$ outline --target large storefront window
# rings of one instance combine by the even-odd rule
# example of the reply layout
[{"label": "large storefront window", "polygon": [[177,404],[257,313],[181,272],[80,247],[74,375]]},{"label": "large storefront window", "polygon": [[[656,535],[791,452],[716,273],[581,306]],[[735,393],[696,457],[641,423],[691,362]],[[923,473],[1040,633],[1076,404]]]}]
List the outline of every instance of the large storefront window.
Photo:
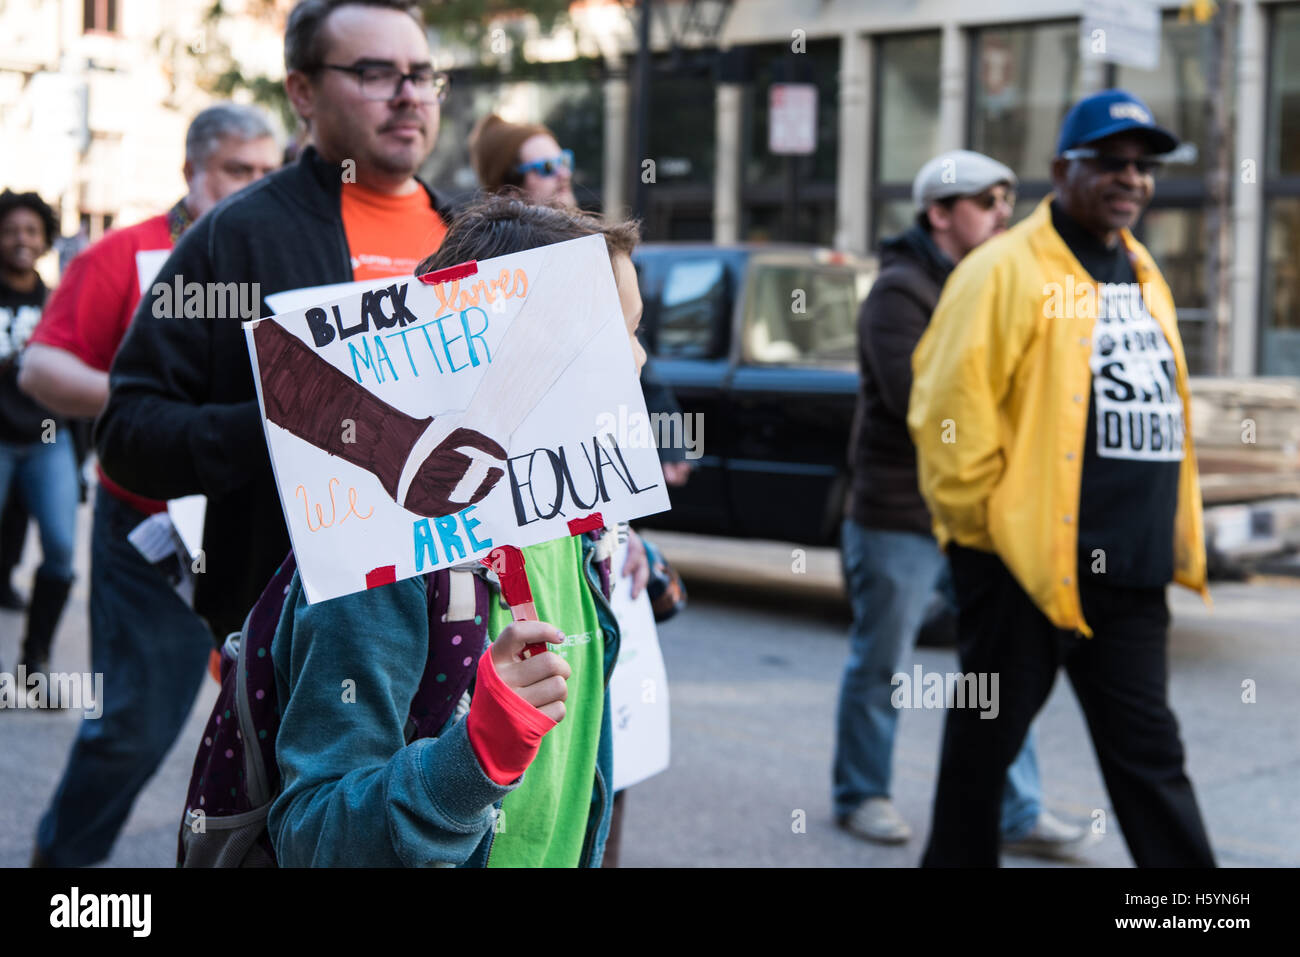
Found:
[{"label": "large storefront window", "polygon": [[1277,10],[1274,15],[1272,66],[1270,82],[1271,94],[1268,125],[1270,142],[1268,171],[1272,174],[1300,175],[1300,6],[1288,6]]},{"label": "large storefront window", "polygon": [[650,157],[656,160],[656,185],[692,183],[711,186],[714,177],[716,148],[716,84],[710,68],[702,65],[675,75],[667,73],[665,65],[660,64],[653,75],[650,93],[650,125],[648,135]]},{"label": "large storefront window", "polygon": [[920,167],[938,152],[940,88],[939,68],[941,45],[940,33],[884,36],[877,41],[876,56],[875,150],[872,224],[873,244],[906,228],[913,218],[911,183]]},{"label": "large storefront window", "polygon": [[[1212,52],[1213,35],[1210,26],[1192,21],[1180,22],[1175,14],[1164,16],[1161,25],[1161,48],[1158,69],[1151,71],[1121,66],[1115,70],[1115,85],[1134,93],[1151,108],[1157,123],[1169,129],[1182,140],[1198,145],[1198,156],[1194,163],[1171,166],[1168,171],[1170,176],[1200,175],[1204,170],[1210,104],[1206,74],[1206,64]],[[1230,64],[1224,71],[1230,81],[1234,72]]]},{"label": "large storefront window", "polygon": [[1261,372],[1267,374],[1300,375],[1300,197],[1286,197],[1269,203],[1269,221],[1266,243],[1266,263],[1264,287],[1264,327],[1261,345]]},{"label": "large storefront window", "polygon": [[1293,4],[1276,9],[1272,15],[1268,120],[1268,160],[1265,187],[1267,197],[1261,320],[1262,327],[1259,344],[1259,370],[1265,374],[1300,375],[1300,5]]},{"label": "large storefront window", "polygon": [[1080,93],[1080,59],[1077,20],[1072,22],[982,29],[975,34],[971,61],[972,89],[970,140],[972,149],[991,156],[1011,167],[1022,181],[1049,181],[1050,167],[1062,119]]},{"label": "large storefront window", "polygon": [[1154,207],[1147,210],[1140,221],[1138,230],[1141,240],[1151,253],[1170,288],[1179,311],[1206,309],[1207,305],[1207,292],[1205,263],[1208,252],[1205,240],[1203,208]]},{"label": "large storefront window", "polygon": [[[649,240],[711,240],[713,235],[713,195],[716,153],[716,51],[705,50],[673,60],[663,56],[654,57],[649,103],[648,158],[655,160],[655,183],[647,188],[643,236]],[[643,158],[633,157],[633,190],[643,172]],[[634,143],[636,112],[628,118]],[[630,101],[631,109],[636,110],[635,92]]]},{"label": "large storefront window", "polygon": [[[1209,374],[1215,370],[1218,332],[1209,303],[1205,165],[1212,151],[1208,141],[1209,93],[1205,72],[1213,40],[1210,25],[1180,20],[1173,11],[1162,18],[1159,64],[1154,71],[1121,66],[1109,70],[1106,85],[1127,89],[1149,105],[1157,123],[1171,130],[1184,142],[1197,146],[1195,162],[1170,163],[1155,184],[1157,206],[1147,211],[1139,225],[1138,234],[1149,249],[1170,286],[1178,312],[1180,332],[1191,374]],[[1229,79],[1234,72],[1231,63],[1224,68]]]},{"label": "large storefront window", "polygon": [[937,152],[940,90],[939,68],[941,39],[938,33],[881,38],[878,47],[877,115],[878,121],[875,142],[877,180],[881,183],[910,183],[920,166]]},{"label": "large storefront window", "polygon": [[1179,330],[1191,374],[1208,374],[1214,367],[1216,329],[1209,320],[1206,262],[1208,254],[1203,207],[1155,207],[1147,210],[1140,221],[1137,231],[1140,239],[1154,258],[1171,290],[1179,319]]}]

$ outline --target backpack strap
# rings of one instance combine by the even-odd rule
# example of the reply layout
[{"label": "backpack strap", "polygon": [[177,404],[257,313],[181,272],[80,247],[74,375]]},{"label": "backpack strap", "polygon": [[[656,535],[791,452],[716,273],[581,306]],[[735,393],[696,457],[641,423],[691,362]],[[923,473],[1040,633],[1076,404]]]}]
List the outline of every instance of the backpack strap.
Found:
[{"label": "backpack strap", "polygon": [[419,738],[437,735],[455,713],[457,705],[475,677],[478,659],[487,643],[490,593],[487,584],[469,568],[443,568],[427,575],[429,635],[426,665],[411,706],[405,730],[407,743]]},{"label": "backpack strap", "polygon": [[235,697],[236,715],[244,748],[245,785],[250,804],[255,808],[261,807],[273,797],[252,717],[248,686],[248,667],[249,629],[257,606],[248,613],[238,639],[238,654],[236,660],[236,692]]}]

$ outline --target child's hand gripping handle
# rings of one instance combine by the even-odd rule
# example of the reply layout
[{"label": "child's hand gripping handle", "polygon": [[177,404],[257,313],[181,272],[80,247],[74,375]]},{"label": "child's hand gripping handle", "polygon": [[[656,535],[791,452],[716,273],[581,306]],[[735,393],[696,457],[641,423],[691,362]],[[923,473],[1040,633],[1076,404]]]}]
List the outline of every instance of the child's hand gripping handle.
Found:
[{"label": "child's hand gripping handle", "polygon": [[[511,609],[513,621],[539,621],[525,569],[525,561],[521,550],[515,546],[505,545],[493,548],[481,562],[496,573],[500,582],[502,593]],[[526,645],[520,654],[526,659],[547,650],[545,641]]]}]

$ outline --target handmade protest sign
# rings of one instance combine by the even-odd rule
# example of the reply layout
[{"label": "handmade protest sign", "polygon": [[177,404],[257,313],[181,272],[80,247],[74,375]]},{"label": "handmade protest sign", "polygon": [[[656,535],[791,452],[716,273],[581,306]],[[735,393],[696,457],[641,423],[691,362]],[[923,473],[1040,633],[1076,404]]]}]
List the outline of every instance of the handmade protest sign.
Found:
[{"label": "handmade protest sign", "polygon": [[498,545],[526,546],[571,534],[570,522],[599,512],[610,525],[669,508],[656,450],[651,443],[624,444],[597,424],[616,420],[619,407],[644,414],[645,409],[605,241],[599,234],[480,262],[474,275],[432,286],[404,277],[244,325],[273,468],[306,595],[312,603],[453,565],[482,560]]}]

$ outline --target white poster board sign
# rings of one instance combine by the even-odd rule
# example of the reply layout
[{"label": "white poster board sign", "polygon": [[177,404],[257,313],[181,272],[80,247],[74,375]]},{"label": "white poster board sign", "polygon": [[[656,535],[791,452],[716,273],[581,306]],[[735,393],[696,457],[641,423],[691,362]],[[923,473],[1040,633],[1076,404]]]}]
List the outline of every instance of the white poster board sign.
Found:
[{"label": "white poster board sign", "polygon": [[627,545],[626,541],[616,550],[612,564],[615,586],[610,604],[620,627],[620,647],[618,660],[609,684],[614,761],[613,788],[617,791],[627,788],[667,769],[670,762],[670,723],[668,683],[649,596],[644,590],[634,601],[631,597],[631,580],[620,575],[627,559]]},{"label": "white poster board sign", "polygon": [[288,290],[267,295],[264,300],[276,315],[302,309],[332,300],[342,299],[349,295],[381,288],[390,285],[395,277],[390,278],[354,281]]},{"label": "white poster board sign", "polygon": [[136,254],[137,277],[141,296],[146,295],[155,278],[171,252],[170,248],[158,250],[139,250]]},{"label": "white poster board sign", "polygon": [[189,553],[191,560],[196,559],[202,548],[207,499],[205,495],[191,495],[167,501],[167,512],[182,542]]},{"label": "white poster board sign", "polygon": [[599,512],[609,525],[668,509],[655,442],[616,434],[619,412],[646,413],[605,240],[598,234],[480,262],[475,275],[430,286],[411,276],[244,325],[275,477],[307,599],[316,602],[485,557],[495,545],[529,546],[570,534],[568,522]]}]

